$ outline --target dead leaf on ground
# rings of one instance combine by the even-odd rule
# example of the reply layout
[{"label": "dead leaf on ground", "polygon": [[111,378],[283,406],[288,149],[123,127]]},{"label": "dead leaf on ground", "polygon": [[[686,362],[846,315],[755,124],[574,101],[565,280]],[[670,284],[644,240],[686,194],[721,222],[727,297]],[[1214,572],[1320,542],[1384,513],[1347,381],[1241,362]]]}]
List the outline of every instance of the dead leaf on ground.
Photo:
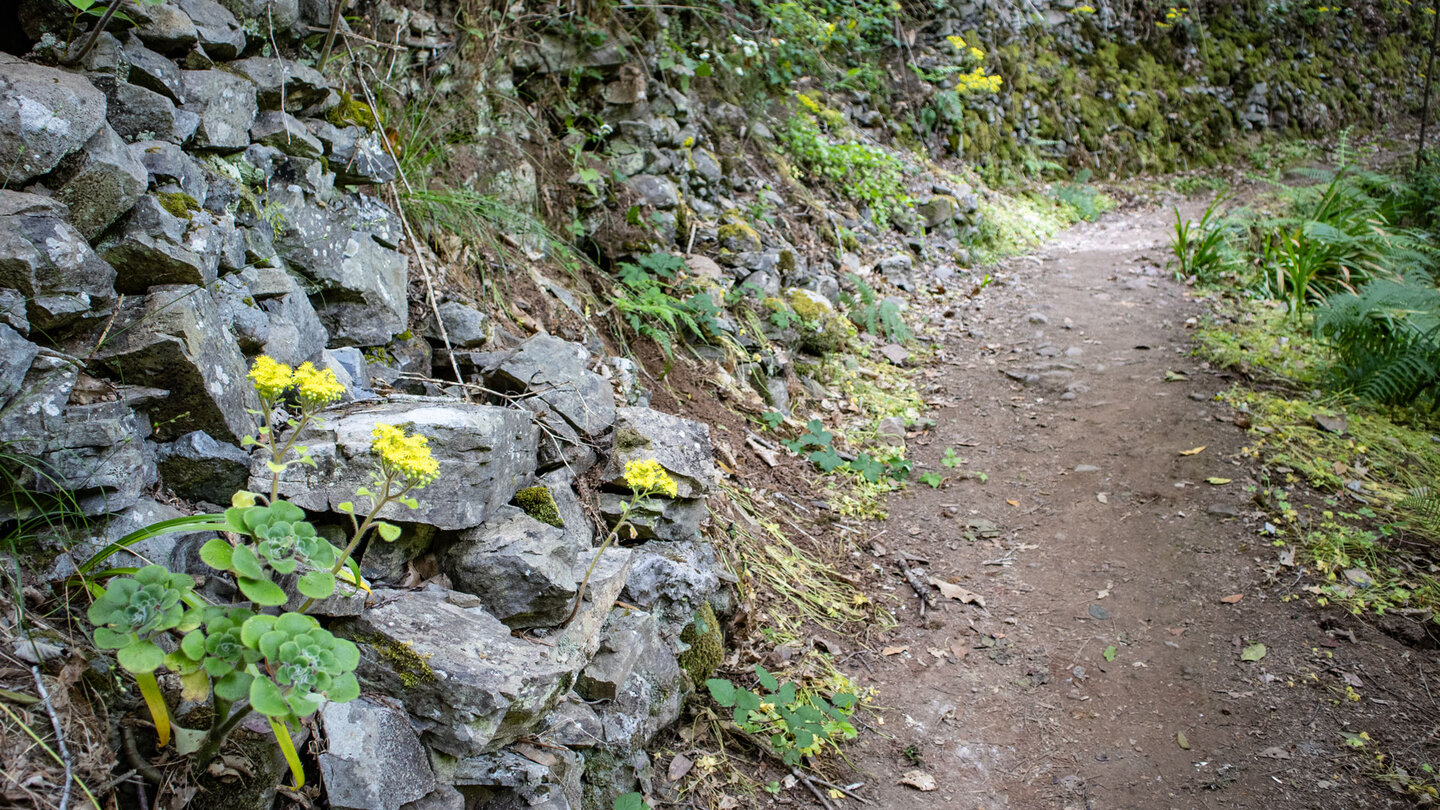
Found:
[{"label": "dead leaf on ground", "polygon": [[669,781],[674,782],[678,781],[686,775],[692,768],[694,763],[691,759],[682,754],[677,754],[672,760],[669,766],[667,774]]},{"label": "dead leaf on ground", "polygon": [[1188,450],[1180,451],[1179,456],[1193,456],[1203,452],[1207,447],[1203,445]]},{"label": "dead leaf on ground", "polygon": [[984,608],[985,604],[984,597],[957,585],[947,582],[936,577],[930,577],[929,582],[937,587],[945,598],[958,600],[963,603],[972,603]]},{"label": "dead leaf on ground", "polygon": [[1258,756],[1271,759],[1284,760],[1293,759],[1292,755],[1279,746],[1273,746],[1260,752]]},{"label": "dead leaf on ground", "polygon": [[886,657],[900,654],[908,651],[908,646],[890,646],[882,649],[881,654]]},{"label": "dead leaf on ground", "polygon": [[1252,662],[1257,662],[1263,659],[1267,653],[1267,648],[1265,644],[1261,643],[1255,643],[1245,647],[1241,656],[1241,661]]},{"label": "dead leaf on ground", "polygon": [[1098,492],[1096,496],[1097,501],[1103,504],[1108,504],[1108,493],[1102,492]]},{"label": "dead leaf on ground", "polygon": [[1176,738],[1177,743],[1181,749],[1190,750],[1191,747],[1187,738],[1183,731],[1177,733]]},{"label": "dead leaf on ground", "polygon": [[1019,500],[1013,499],[1007,499],[1006,503],[1013,507],[1018,507],[1020,504]]},{"label": "dead leaf on ground", "polygon": [[898,783],[913,787],[922,792],[928,792],[936,790],[937,786],[935,778],[922,770],[915,769],[905,772],[900,779]]},{"label": "dead leaf on ground", "polygon": [[1228,604],[1234,604],[1239,602],[1244,598],[1244,594],[1240,593],[1236,593],[1221,598],[1220,602]]}]

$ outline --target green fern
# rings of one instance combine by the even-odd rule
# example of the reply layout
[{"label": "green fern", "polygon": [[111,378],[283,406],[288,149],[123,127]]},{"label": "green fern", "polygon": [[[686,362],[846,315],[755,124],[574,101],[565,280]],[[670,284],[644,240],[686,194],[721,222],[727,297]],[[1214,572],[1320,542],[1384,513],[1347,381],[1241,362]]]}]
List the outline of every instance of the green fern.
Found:
[{"label": "green fern", "polygon": [[1380,279],[1367,284],[1358,294],[1349,293],[1333,296],[1316,312],[1315,333],[1329,344],[1337,359],[1336,374],[1341,385],[1359,395],[1386,404],[1408,404],[1427,397],[1435,403],[1440,386],[1440,291],[1433,284],[1402,279]]}]

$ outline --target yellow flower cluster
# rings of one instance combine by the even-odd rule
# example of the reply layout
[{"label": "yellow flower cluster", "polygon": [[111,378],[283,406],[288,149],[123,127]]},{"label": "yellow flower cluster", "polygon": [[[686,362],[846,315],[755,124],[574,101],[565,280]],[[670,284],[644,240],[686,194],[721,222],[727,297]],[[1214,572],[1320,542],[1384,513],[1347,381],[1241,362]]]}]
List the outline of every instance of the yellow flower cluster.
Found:
[{"label": "yellow flower cluster", "polygon": [[438,478],[439,466],[428,446],[428,440],[425,436],[416,434],[407,436],[399,427],[387,424],[378,424],[372,432],[372,449],[379,457],[387,473],[397,474],[405,479],[411,487],[422,488]]},{"label": "yellow flower cluster", "polygon": [[1179,7],[1172,6],[1166,12],[1164,21],[1155,23],[1158,28],[1168,28],[1183,19],[1189,9],[1183,6]]},{"label": "yellow flower cluster", "polygon": [[677,495],[677,484],[659,463],[654,458],[642,461],[629,461],[625,463],[624,476],[631,488],[637,492],[657,493],[673,498]]},{"label": "yellow flower cluster", "polygon": [[964,92],[987,92],[991,93],[998,92],[1003,82],[1002,76],[986,74],[983,68],[978,67],[969,72],[957,75],[957,90]]},{"label": "yellow flower cluster", "polygon": [[1088,5],[1082,5],[1073,9],[1071,13],[1077,15],[1092,15],[1096,13],[1095,7]]},{"label": "yellow flower cluster", "polygon": [[293,384],[293,371],[288,365],[280,363],[268,356],[263,354],[257,357],[248,375],[258,394],[267,401],[273,402]]},{"label": "yellow flower cluster", "polygon": [[318,370],[309,362],[305,362],[296,369],[293,375],[293,382],[303,404],[307,406],[325,405],[337,401],[343,396],[345,389],[331,369]]},{"label": "yellow flower cluster", "polygon": [[964,50],[967,46],[967,44],[961,36],[951,35],[946,37],[947,41],[958,51]]},{"label": "yellow flower cluster", "polygon": [[337,401],[343,396],[345,389],[331,369],[318,370],[309,361],[292,370],[289,366],[262,354],[256,358],[248,375],[258,394],[268,403],[276,403],[284,392],[294,387],[304,406],[311,408]]}]

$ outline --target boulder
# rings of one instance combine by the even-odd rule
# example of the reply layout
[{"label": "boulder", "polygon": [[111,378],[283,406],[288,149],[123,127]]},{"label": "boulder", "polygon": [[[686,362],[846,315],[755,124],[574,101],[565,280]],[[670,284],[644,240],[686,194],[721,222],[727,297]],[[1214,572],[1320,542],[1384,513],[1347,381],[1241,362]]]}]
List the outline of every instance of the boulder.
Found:
[{"label": "boulder", "polygon": [[[118,508],[101,524],[93,524],[90,532],[76,538],[71,532],[59,539],[65,551],[57,557],[46,574],[47,580],[56,581],[70,576],[93,555],[126,535],[156,523],[185,516],[182,512],[166,504],[147,499],[143,499],[123,508]],[[178,572],[203,572],[188,567],[186,552],[215,536],[212,531],[160,535],[135,543],[109,557],[100,567],[139,567],[152,563],[164,565]]]},{"label": "boulder", "polygon": [[680,202],[679,190],[673,181],[665,177],[653,175],[638,175],[629,179],[627,183],[641,198],[645,204],[660,210],[670,210],[678,206]]},{"label": "boulder", "polygon": [[323,350],[328,340],[328,334],[303,290],[292,276],[281,267],[249,266],[222,279],[216,287],[218,299],[232,320],[238,337],[242,331],[242,323],[253,324],[248,331],[251,345],[240,344],[248,354],[265,353],[280,362],[294,366],[314,357]]},{"label": "boulder", "polygon": [[[323,428],[313,429],[305,440],[318,466],[289,467],[280,482],[280,493],[301,507],[314,511],[334,510],[340,502],[354,501],[356,489],[368,485],[376,461],[370,449],[374,427],[379,423],[394,424],[426,436],[440,467],[438,479],[416,495],[421,507],[414,512],[394,503],[380,513],[386,519],[404,521],[419,520],[447,531],[475,528],[503,507],[533,475],[538,431],[528,413],[517,409],[462,403],[440,398],[397,396],[388,402],[329,415]],[[263,459],[256,459],[252,468],[252,487],[269,486],[270,475]]]},{"label": "boulder", "polygon": [[149,140],[133,143],[130,148],[144,166],[149,174],[151,183],[158,189],[164,191],[179,190],[188,195],[200,205],[204,205],[208,193],[207,170],[175,144],[161,140]]},{"label": "boulder", "polygon": [[[709,513],[705,499],[672,499],[661,496],[653,496],[631,508],[626,520],[635,531],[635,538],[642,540],[656,539],[670,541],[681,541],[695,538]],[[625,512],[625,504],[634,500],[629,492],[621,493],[605,491],[597,495],[597,506],[601,515],[609,526],[614,527]]]},{"label": "boulder", "polygon": [[66,331],[108,317],[108,311],[115,301],[115,271],[97,256],[83,236],[67,222],[68,212],[63,204],[45,197],[0,189],[0,287],[18,291],[25,299],[25,316],[30,328],[45,334],[52,340],[62,337]]},{"label": "boulder", "polygon": [[[448,338],[451,346],[457,349],[469,349],[482,347],[488,339],[487,325],[490,319],[478,309],[453,301],[439,305],[439,323],[444,325],[445,333],[444,337]],[[440,341],[442,336],[432,312],[426,315],[422,330],[423,335]]]},{"label": "boulder", "polygon": [[874,270],[892,284],[905,291],[913,291],[917,288],[914,276],[913,260],[907,255],[901,254],[895,254],[879,261]]},{"label": "boulder", "polygon": [[165,55],[175,55],[192,49],[198,43],[198,31],[191,19],[176,5],[162,3],[154,5],[146,4],[135,9],[142,12],[136,19],[139,24],[134,33],[143,44]]},{"label": "boulder", "polygon": [[577,431],[586,436],[600,435],[614,423],[616,414],[613,391],[605,379],[588,369],[590,354],[583,346],[550,335],[540,334],[528,339],[487,378],[488,384],[510,391],[535,393],[535,397],[546,403]]},{"label": "boulder", "polygon": [[367,364],[358,349],[350,347],[332,350],[328,349],[322,351],[315,364],[318,368],[331,370],[346,391],[338,402],[345,403],[376,399],[376,394],[368,388]]},{"label": "boulder", "polygon": [[185,99],[183,87],[183,73],[173,61],[146,47],[139,37],[127,36],[123,45],[122,57],[128,65],[127,79],[129,83],[165,96],[176,105],[183,104]]},{"label": "boulder", "polygon": [[325,733],[326,745],[318,760],[330,808],[337,810],[397,810],[406,803],[420,799],[435,789],[436,782],[427,754],[404,710],[367,696],[345,703],[329,703],[319,712]]},{"label": "boulder", "polygon": [[617,410],[614,451],[602,479],[608,485],[628,488],[624,481],[624,464],[629,461],[657,460],[677,483],[677,498],[684,499],[702,498],[714,488],[716,473],[708,424],[641,407],[624,407]]},{"label": "boulder", "polygon": [[193,132],[193,128],[182,137],[177,130],[176,109],[172,101],[161,94],[128,82],[119,82],[107,91],[108,107],[108,123],[120,137],[127,141],[155,138],[182,144]]},{"label": "boulder", "polygon": [[334,631],[361,644],[362,660],[357,671],[364,687],[398,696],[421,728],[422,738],[429,746],[455,757],[470,757],[493,751],[526,734],[543,721],[599,646],[602,624],[623,584],[629,561],[628,549],[607,550],[591,579],[585,600],[575,619],[541,645],[511,636],[511,629],[479,607],[462,608],[449,600],[444,590],[406,591],[375,589],[374,606],[358,618],[337,622]]},{"label": "boulder", "polygon": [[548,403],[536,397],[521,400],[520,405],[534,414],[541,431],[537,470],[544,472],[562,469],[576,475],[582,474],[594,466],[599,457],[594,442],[583,437]]},{"label": "boulder", "polygon": [[249,131],[256,115],[255,87],[249,80],[225,71],[217,70],[186,70],[182,75],[185,100],[182,108],[199,116],[199,123],[194,136],[193,146],[198,149],[225,150],[241,150],[250,144]]},{"label": "boulder", "polygon": [[24,61],[0,51],[0,155],[6,156],[0,167],[0,188],[15,188],[51,171],[67,155],[82,147],[105,123],[106,103],[104,95],[82,76]]},{"label": "boulder", "polygon": [[187,15],[193,23],[199,43],[209,57],[220,60],[231,60],[237,58],[245,49],[246,37],[240,23],[232,13],[214,0],[173,0],[177,7]]},{"label": "boulder", "polygon": [[[0,499],[0,521],[41,509],[53,497],[90,516],[121,510],[138,500],[142,491],[156,480],[155,466],[149,447],[143,440],[149,432],[149,422],[116,395],[89,404],[72,404],[76,383],[82,379],[79,360],[41,348],[29,358],[19,390],[3,405],[5,417],[0,423],[0,441],[11,455],[28,457],[30,462],[12,466],[10,475],[16,489],[30,494],[25,498]],[[107,388],[91,378],[84,377],[88,390]],[[30,353],[19,346],[18,361]],[[7,368],[7,378],[16,376]]]},{"label": "boulder", "polygon": [[578,695],[572,692],[563,699],[548,715],[541,733],[542,738],[551,740],[570,749],[581,749],[593,747],[604,742],[603,735],[604,730],[599,716],[593,707]]},{"label": "boulder", "polygon": [[339,136],[329,144],[329,167],[335,174],[337,184],[352,185],[371,185],[387,183],[396,178],[398,169],[385,144],[380,133],[358,127],[338,129]]},{"label": "boulder", "polygon": [[9,401],[11,397],[21,390],[27,373],[40,350],[38,346],[25,339],[19,332],[7,325],[0,324],[0,408]]},{"label": "boulder", "polygon": [[646,612],[622,607],[614,610],[606,622],[600,650],[577,680],[576,691],[592,700],[607,698],[595,706],[602,724],[605,744],[621,750],[642,749],[662,730],[678,719],[688,692],[673,647],[663,639],[660,624],[654,616]]},{"label": "boulder", "polygon": [[80,151],[62,160],[55,170],[55,176],[66,178],[55,191],[54,198],[69,207],[71,223],[87,240],[91,240],[132,207],[145,191],[148,183],[148,171],[109,124],[101,126]]},{"label": "boulder", "polygon": [[521,744],[514,750],[506,750],[463,759],[456,763],[453,781],[456,786],[474,788],[485,787],[495,791],[495,795],[483,804],[486,810],[580,810],[584,761],[578,753],[561,748],[539,748]]},{"label": "boulder", "polygon": [[714,547],[701,539],[684,542],[651,542],[635,548],[632,570],[623,593],[625,601],[656,615],[666,642],[674,643],[705,603],[714,601],[722,592],[724,568]]},{"label": "boulder", "polygon": [[248,482],[251,461],[250,454],[235,445],[218,442],[203,431],[196,430],[156,448],[156,463],[162,482],[176,494],[188,500],[228,506],[234,493],[245,488]]},{"label": "boulder", "polygon": [[417,523],[400,523],[401,536],[392,542],[371,542],[367,544],[360,559],[361,572],[363,577],[372,582],[397,583],[405,580],[408,564],[419,557],[430,549],[438,532],[433,526]]},{"label": "boulder", "polygon": [[556,625],[567,617],[574,603],[578,583],[574,576],[574,562],[580,550],[561,529],[539,521],[517,508],[506,507],[498,511],[477,528],[466,531],[442,554],[441,565],[457,590],[477,595],[489,613],[515,629]]},{"label": "boulder", "polygon": [[127,293],[142,293],[153,287],[163,285],[208,285],[216,280],[220,262],[220,235],[209,212],[199,208],[194,199],[180,191],[167,194],[145,195],[135,204],[127,217],[99,243],[100,253],[116,271],[116,290]]},{"label": "boulder", "polygon": [[259,113],[250,129],[250,137],[252,142],[273,147],[288,155],[306,158],[320,158],[323,153],[323,146],[300,121],[287,113],[276,110],[266,110]]},{"label": "boulder", "polygon": [[224,324],[223,316],[215,300],[203,287],[179,285],[154,287],[144,297],[129,300],[116,318],[109,340],[96,357],[118,380],[167,389],[170,395],[148,406],[148,414],[157,425],[157,439],[166,441],[200,429],[228,443],[239,444],[243,436],[256,433],[253,411],[260,405],[247,379],[248,364]]},{"label": "boulder", "polygon": [[[294,113],[325,101],[330,96],[330,88],[324,77],[313,68],[292,60],[272,57],[252,57],[229,64],[229,68],[247,76],[256,86],[257,102],[261,110],[281,110]],[[231,0],[231,2],[269,2],[269,0]]]},{"label": "boulder", "polygon": [[382,245],[366,231],[355,229],[354,223],[337,213],[309,204],[299,192],[272,188],[270,201],[279,205],[285,217],[274,242],[278,254],[312,280],[319,289],[312,294],[311,301],[334,342],[344,345],[381,346],[408,328],[407,257]]}]

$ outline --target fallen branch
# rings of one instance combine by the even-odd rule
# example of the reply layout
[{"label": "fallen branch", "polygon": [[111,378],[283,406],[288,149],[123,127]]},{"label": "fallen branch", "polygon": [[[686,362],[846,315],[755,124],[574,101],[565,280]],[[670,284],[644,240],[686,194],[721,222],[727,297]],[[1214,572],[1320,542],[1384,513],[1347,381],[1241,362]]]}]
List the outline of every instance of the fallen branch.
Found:
[{"label": "fallen branch", "polygon": [[935,609],[933,594],[922,576],[908,565],[904,554],[896,554],[895,563],[900,570],[904,578],[910,585],[921,602],[920,616],[924,616],[927,609]]},{"label": "fallen branch", "polygon": [[50,699],[48,691],[43,682],[38,666],[32,666],[31,670],[41,702],[44,706],[48,714],[57,739],[57,745],[63,764],[65,772],[65,778],[58,810],[68,810],[74,776],[73,760],[68,749],[62,725]]}]

